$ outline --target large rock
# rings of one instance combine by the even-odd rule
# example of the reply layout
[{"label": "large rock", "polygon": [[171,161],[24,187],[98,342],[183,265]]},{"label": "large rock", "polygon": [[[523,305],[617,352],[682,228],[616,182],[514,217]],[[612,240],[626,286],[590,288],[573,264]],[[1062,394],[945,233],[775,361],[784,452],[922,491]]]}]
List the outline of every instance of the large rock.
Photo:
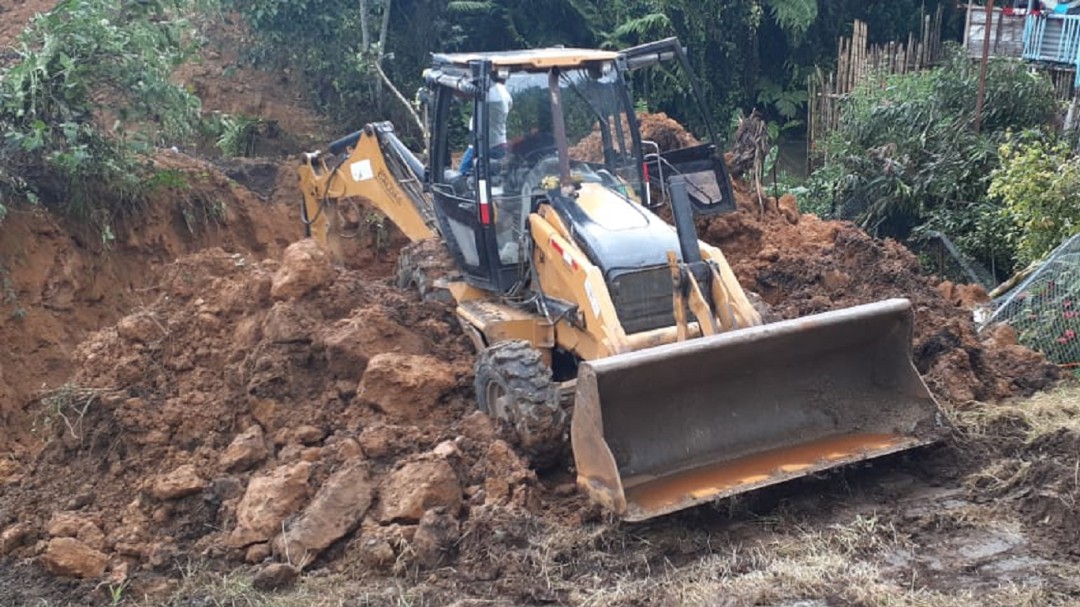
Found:
[{"label": "large rock", "polygon": [[25,523],[16,523],[0,532],[0,556],[6,555],[27,544],[31,541],[34,535],[34,529],[29,525]]},{"label": "large rock", "polygon": [[46,526],[46,532],[53,537],[77,537],[81,529],[86,525],[95,525],[94,521],[76,512],[64,511],[58,511],[53,514]]},{"label": "large rock", "polygon": [[271,285],[271,297],[279,300],[299,298],[316,289],[333,281],[334,273],[330,258],[310,238],[293,243],[284,251],[281,265],[273,277]]},{"label": "large rock", "polygon": [[229,546],[240,548],[258,542],[268,541],[280,532],[282,522],[302,506],[308,495],[308,482],[312,466],[307,462],[302,461],[294,464],[278,467],[269,474],[253,478],[249,483],[246,491],[237,508],[237,526],[229,536],[228,541]]},{"label": "large rock", "polygon": [[159,500],[168,500],[175,499],[201,492],[205,486],[205,482],[200,478],[194,465],[186,463],[167,474],[157,477],[151,484],[149,490],[151,496]]},{"label": "large rock", "polygon": [[166,332],[161,322],[150,312],[139,312],[120,319],[117,323],[116,328],[118,336],[129,342],[150,343],[163,337]]},{"label": "large rock", "polygon": [[264,433],[261,427],[256,424],[237,436],[219,458],[219,463],[224,470],[231,472],[241,472],[249,469],[265,460],[268,455],[268,451],[266,447]]},{"label": "large rock", "polygon": [[299,575],[299,569],[289,564],[281,563],[271,563],[258,571],[252,579],[252,585],[254,589],[265,591],[271,591],[286,588],[294,584]]},{"label": "large rock", "polygon": [[261,333],[264,340],[276,344],[306,343],[312,341],[312,333],[315,323],[308,313],[301,306],[291,302],[276,302],[265,315],[261,328]]},{"label": "large rock", "polygon": [[423,354],[430,349],[420,336],[391,319],[380,307],[360,308],[349,317],[324,330],[321,339],[325,349],[329,370],[338,379],[358,381],[364,372],[371,357],[383,352],[392,352],[402,354]]},{"label": "large rock", "polygon": [[103,553],[88,546],[82,542],[72,537],[60,537],[51,539],[42,558],[42,562],[47,570],[57,575],[84,578],[96,578],[102,576],[108,563],[108,557]]},{"label": "large rock", "polygon": [[458,521],[442,508],[435,508],[427,511],[420,520],[413,540],[412,546],[416,553],[418,562],[425,568],[433,568],[446,564],[452,559],[455,546],[460,537],[460,527]]},{"label": "large rock", "polygon": [[354,529],[362,520],[372,502],[374,490],[367,467],[362,461],[353,461],[335,473],[325,482],[309,505],[290,527],[274,541],[274,552],[278,558],[296,564],[301,568],[333,543]]},{"label": "large rock", "polygon": [[490,503],[505,504],[511,503],[516,495],[527,489],[528,484],[535,479],[535,473],[521,458],[507,442],[497,439],[490,444],[483,459],[485,470],[484,479],[485,501]]},{"label": "large rock", "polygon": [[778,209],[780,213],[785,219],[789,223],[793,225],[798,223],[800,218],[800,214],[796,197],[790,193],[785,193],[777,202]]},{"label": "large rock", "polygon": [[455,472],[446,460],[439,458],[427,458],[407,463],[387,476],[380,490],[379,521],[386,523],[398,521],[403,522],[418,522],[427,509],[442,507],[448,513],[455,515],[459,512],[462,500],[462,490]]},{"label": "large rock", "polygon": [[74,512],[65,512],[61,511],[53,514],[46,528],[47,533],[53,537],[73,537],[95,550],[103,549],[105,542],[105,536],[100,527],[100,521],[98,517],[85,515]]},{"label": "large rock", "polygon": [[433,357],[388,353],[384,353],[371,358],[359,386],[357,396],[398,420],[411,421],[419,419],[436,404],[440,397],[453,388],[456,383],[455,374],[449,365]]},{"label": "large rock", "polygon": [[976,399],[975,387],[979,386],[980,382],[973,369],[970,357],[967,351],[958,348],[946,353],[937,360],[931,370],[930,375],[938,380],[935,389],[955,402],[967,402]]}]

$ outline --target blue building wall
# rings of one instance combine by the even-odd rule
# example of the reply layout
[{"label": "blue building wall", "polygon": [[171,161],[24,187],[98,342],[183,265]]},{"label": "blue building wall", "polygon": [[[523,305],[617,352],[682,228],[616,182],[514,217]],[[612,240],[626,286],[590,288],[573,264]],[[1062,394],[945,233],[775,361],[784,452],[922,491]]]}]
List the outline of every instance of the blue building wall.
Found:
[{"label": "blue building wall", "polygon": [[1044,13],[1026,16],[1023,40],[1024,42],[1023,58],[1027,60],[1069,65],[1076,68],[1076,77],[1075,86],[1080,88],[1080,15],[1061,15]]}]

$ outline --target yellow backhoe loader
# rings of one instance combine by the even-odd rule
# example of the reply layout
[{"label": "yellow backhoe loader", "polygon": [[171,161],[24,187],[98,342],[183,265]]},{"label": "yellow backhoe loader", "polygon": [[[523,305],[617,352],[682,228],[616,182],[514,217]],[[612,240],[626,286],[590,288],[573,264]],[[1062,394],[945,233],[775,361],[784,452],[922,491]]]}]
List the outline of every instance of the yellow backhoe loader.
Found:
[{"label": "yellow backhoe loader", "polygon": [[[635,71],[677,58],[692,85],[684,50],[674,38],[619,52],[562,48],[485,53],[435,54],[421,93],[432,132],[425,164],[416,159],[386,123],[372,124],[306,157],[299,171],[308,233],[322,243],[334,242],[337,205],[351,197],[362,198],[386,215],[413,242],[401,255],[400,282],[416,284],[426,296],[452,296],[459,321],[478,349],[475,384],[478,407],[514,428],[523,451],[539,466],[554,461],[569,434],[579,488],[625,520],[641,520],[838,466],[927,444],[940,436],[943,424],[937,405],[911,363],[912,312],[908,300],[897,299],[764,325],[720,250],[696,239],[693,216],[734,210],[730,179],[716,141],[664,153],[641,137],[629,90]],[[451,165],[451,127],[456,117],[459,134],[469,127],[473,160],[464,172]],[[649,177],[661,182],[675,225],[660,220],[650,195]],[[462,102],[472,109],[470,127],[463,124]]]}]

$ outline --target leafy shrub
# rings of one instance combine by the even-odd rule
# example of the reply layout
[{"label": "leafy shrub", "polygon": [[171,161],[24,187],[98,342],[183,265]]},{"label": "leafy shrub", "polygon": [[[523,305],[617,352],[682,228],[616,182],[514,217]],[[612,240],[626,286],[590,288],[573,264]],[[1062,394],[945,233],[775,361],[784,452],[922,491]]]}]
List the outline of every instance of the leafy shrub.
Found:
[{"label": "leafy shrub", "polygon": [[945,64],[935,70],[871,80],[855,91],[842,110],[840,126],[825,145],[829,165],[812,176],[809,191],[831,198],[809,204],[814,208],[831,207],[837,217],[853,220],[876,235],[908,238],[929,231],[941,231],[954,240],[964,253],[1007,270],[1012,266],[1011,247],[999,234],[996,212],[997,203],[987,197],[991,172],[1000,165],[997,147],[1008,129],[1033,129],[1052,122],[1057,110],[1051,83],[1045,76],[1030,74],[1020,61],[995,60],[989,65],[982,132],[974,132],[973,122],[979,65],[955,50]]},{"label": "leafy shrub", "polygon": [[1000,146],[1002,167],[993,173],[989,194],[1004,205],[999,211],[999,217],[1007,231],[1008,240],[1015,246],[1018,261],[1023,265],[1039,260],[1067,238],[1080,231],[1080,160],[1066,143],[1047,141],[1038,134],[1027,133],[1008,141]]},{"label": "leafy shrub", "polygon": [[0,202],[13,197],[43,203],[94,222],[106,237],[111,216],[137,205],[143,190],[138,152],[150,149],[155,144],[188,136],[199,115],[199,99],[168,79],[175,66],[186,59],[192,48],[188,24],[182,17],[187,2],[159,0],[119,3],[102,0],[64,0],[47,14],[39,15],[21,35],[15,51],[18,59],[0,72],[0,151]]},{"label": "leafy shrub", "polygon": [[275,130],[277,124],[261,118],[241,115],[229,115],[223,114],[216,117],[211,126],[215,132],[215,145],[222,154],[228,157],[249,157],[254,155],[260,136]]},{"label": "leafy shrub", "polygon": [[1080,273],[1075,264],[1071,264],[1064,274],[1060,275],[1057,280],[1047,282],[1018,295],[1009,305],[1014,313],[1008,323],[1017,331],[1019,343],[1047,355],[1050,360],[1058,364],[1074,364],[1080,362],[1080,310]]},{"label": "leafy shrub", "polygon": [[1064,365],[1080,363],[1080,236],[1074,236],[1059,247],[1019,286],[1004,298],[987,323],[1005,322],[1016,329],[1020,344],[1042,352],[1053,362]]}]

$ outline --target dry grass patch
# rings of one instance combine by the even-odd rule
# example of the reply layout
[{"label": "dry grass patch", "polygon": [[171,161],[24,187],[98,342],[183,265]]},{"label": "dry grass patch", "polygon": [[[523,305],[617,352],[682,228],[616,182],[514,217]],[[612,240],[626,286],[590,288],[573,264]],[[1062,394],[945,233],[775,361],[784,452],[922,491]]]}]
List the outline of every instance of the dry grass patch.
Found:
[{"label": "dry grass patch", "polygon": [[983,441],[1007,440],[1019,437],[1027,444],[1054,433],[1065,431],[1080,434],[1080,381],[1071,381],[1050,392],[1040,393],[1028,399],[1015,400],[1000,404],[975,403],[971,408],[955,412],[958,428],[968,440]]},{"label": "dry grass patch", "polygon": [[121,604],[142,607],[400,607],[427,607],[444,604],[436,591],[425,584],[410,584],[400,579],[360,580],[341,574],[302,575],[294,587],[274,592],[260,591],[252,586],[253,572],[245,569],[225,573],[205,570],[197,564],[190,563],[181,569],[179,584],[166,598],[150,599],[133,596],[132,590]]},{"label": "dry grass patch", "polygon": [[879,523],[873,518],[856,517],[850,524],[833,526],[820,531],[802,531],[749,548],[710,555],[686,567],[647,578],[621,579],[609,586],[587,589],[573,597],[574,603],[591,607],[611,607],[623,605],[726,607],[761,605],[857,605],[869,607],[1051,607],[1069,605],[1071,599],[1038,586],[1008,584],[989,590],[943,590],[926,588],[914,580],[897,580],[895,574],[886,571],[884,555],[891,550],[910,547],[908,540],[889,525]]}]

